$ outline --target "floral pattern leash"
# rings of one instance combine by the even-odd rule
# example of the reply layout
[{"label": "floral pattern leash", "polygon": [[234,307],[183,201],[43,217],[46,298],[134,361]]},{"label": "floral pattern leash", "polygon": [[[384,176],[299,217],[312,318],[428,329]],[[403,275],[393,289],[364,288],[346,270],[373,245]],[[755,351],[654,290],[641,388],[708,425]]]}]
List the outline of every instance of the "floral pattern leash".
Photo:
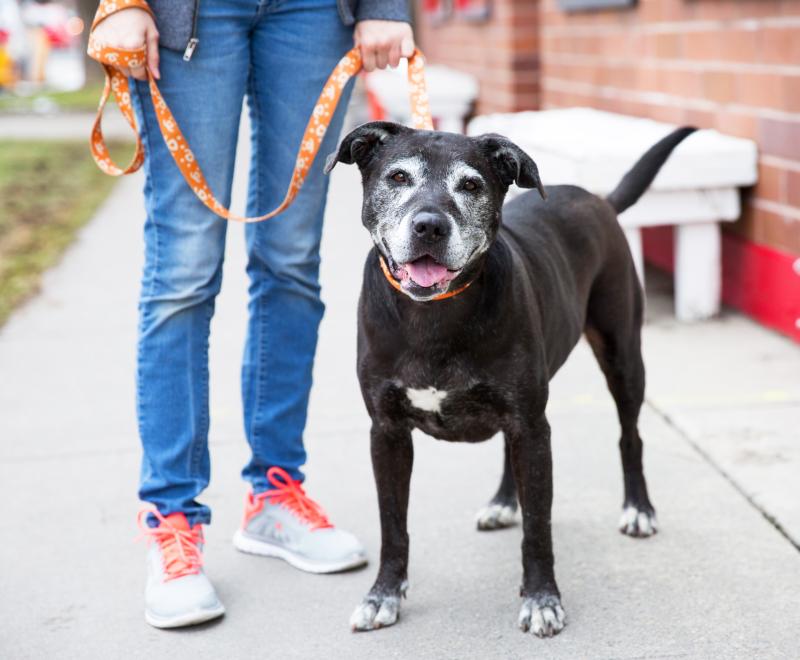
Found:
[{"label": "floral pattern leash", "polygon": [[[161,133],[176,164],[189,186],[204,205],[223,218],[246,223],[259,222],[274,217],[286,209],[296,197],[317,154],[345,86],[350,79],[362,69],[362,63],[359,48],[353,48],[338,63],[325,84],[304,132],[292,176],[285,198],[277,208],[259,217],[245,217],[234,215],[218,201],[211,191],[196,159],[163,97],[150,70],[146,69],[148,82]],[[133,50],[110,47],[97,42],[90,33],[88,51],[89,56],[101,63],[106,71],[105,84],[92,130],[90,144],[93,157],[99,168],[109,175],[118,176],[135,172],[144,162],[144,150],[132,106],[128,78],[115,67],[138,67],[146,65],[146,50],[144,46]],[[114,163],[110,157],[101,129],[103,111],[112,91],[123,116],[136,134],[136,149],[131,161],[124,169]],[[408,80],[413,124],[416,129],[432,130],[433,126],[426,90],[423,55],[418,49],[408,61]],[[92,24],[92,30],[109,15],[124,9],[135,7],[152,13],[145,0],[102,0]]]}]

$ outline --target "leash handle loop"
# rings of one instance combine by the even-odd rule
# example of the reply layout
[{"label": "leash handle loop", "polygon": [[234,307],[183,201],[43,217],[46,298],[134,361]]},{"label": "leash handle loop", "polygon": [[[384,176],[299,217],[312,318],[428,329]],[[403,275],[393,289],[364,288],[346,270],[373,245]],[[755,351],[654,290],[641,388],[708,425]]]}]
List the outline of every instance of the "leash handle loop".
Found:
[{"label": "leash handle loop", "polygon": [[[339,61],[324,86],[311,114],[300,145],[290,183],[284,199],[274,210],[256,217],[244,217],[233,214],[214,196],[194,155],[161,93],[151,72],[146,68],[148,82],[161,133],[171,155],[187,183],[201,202],[216,214],[228,220],[250,223],[263,221],[278,215],[290,205],[299,192],[318,152],[346,83],[363,68],[360,51],[355,47]],[[92,129],[90,145],[93,158],[100,169],[109,175],[118,176],[135,172],[144,162],[144,150],[132,106],[128,79],[116,67],[137,67],[146,65],[146,47],[129,50],[110,47],[96,42],[90,33],[88,55],[101,63],[105,70],[105,83]],[[126,167],[120,167],[110,158],[101,127],[103,111],[111,93],[115,96],[120,111],[136,135],[136,148],[132,159]],[[423,54],[417,49],[408,61],[408,80],[413,124],[416,129],[429,130],[433,128],[425,82]],[[100,5],[91,30],[111,13],[131,7],[138,7],[152,13],[144,0],[104,0]]]}]

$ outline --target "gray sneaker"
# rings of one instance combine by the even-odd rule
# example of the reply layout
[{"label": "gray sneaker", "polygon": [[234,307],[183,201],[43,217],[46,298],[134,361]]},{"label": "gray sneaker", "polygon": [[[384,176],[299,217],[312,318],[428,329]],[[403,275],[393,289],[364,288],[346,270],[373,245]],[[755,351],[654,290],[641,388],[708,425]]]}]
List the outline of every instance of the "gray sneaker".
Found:
[{"label": "gray sneaker", "polygon": [[[198,624],[222,616],[226,610],[218,598],[213,586],[202,570],[202,552],[203,538],[201,525],[190,526],[183,513],[174,513],[166,517],[144,509],[140,514],[139,522],[144,534],[151,541],[147,557],[148,574],[145,592],[145,621],[156,628],[172,628]],[[153,513],[159,521],[158,527],[150,527],[143,523],[148,513]]]},{"label": "gray sneaker", "polygon": [[259,494],[248,493],[245,504],[245,514],[242,526],[234,535],[233,544],[239,550],[247,553],[281,558],[300,570],[315,573],[329,573],[347,570],[363,566],[367,563],[365,550],[358,540],[350,533],[336,528],[330,523],[320,506],[305,493],[300,482],[293,480],[282,468],[272,467],[266,475],[274,488]]}]

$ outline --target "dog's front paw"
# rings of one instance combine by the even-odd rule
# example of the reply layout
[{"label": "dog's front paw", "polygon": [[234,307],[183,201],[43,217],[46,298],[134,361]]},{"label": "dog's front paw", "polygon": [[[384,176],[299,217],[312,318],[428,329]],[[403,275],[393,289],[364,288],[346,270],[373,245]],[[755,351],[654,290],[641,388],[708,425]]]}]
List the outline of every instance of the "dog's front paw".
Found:
[{"label": "dog's front paw", "polygon": [[481,531],[486,531],[499,529],[508,527],[514,524],[516,507],[506,503],[491,503],[478,511],[476,518],[477,529]]},{"label": "dog's front paw", "polygon": [[400,603],[401,597],[405,596],[408,583],[403,583],[398,594],[368,594],[352,613],[349,623],[352,631],[370,631],[395,624],[399,617]]},{"label": "dog's front paw", "polygon": [[620,532],[632,537],[641,538],[652,536],[657,532],[657,523],[655,512],[651,509],[640,509],[633,505],[627,505],[623,510],[619,523],[619,528]]},{"label": "dog's front paw", "polygon": [[540,638],[551,637],[559,633],[564,627],[566,623],[565,613],[560,603],[559,597],[554,595],[545,595],[536,597],[526,597],[521,607],[518,622],[522,631],[532,633]]}]

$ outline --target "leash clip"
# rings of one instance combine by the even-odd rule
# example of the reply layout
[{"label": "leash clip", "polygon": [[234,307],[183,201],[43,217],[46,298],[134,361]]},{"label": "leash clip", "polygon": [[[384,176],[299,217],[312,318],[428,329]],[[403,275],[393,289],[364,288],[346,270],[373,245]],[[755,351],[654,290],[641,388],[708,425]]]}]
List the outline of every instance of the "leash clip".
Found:
[{"label": "leash clip", "polygon": [[189,39],[183,55],[183,60],[187,62],[190,61],[197,46],[199,42],[199,38],[193,37]]}]

